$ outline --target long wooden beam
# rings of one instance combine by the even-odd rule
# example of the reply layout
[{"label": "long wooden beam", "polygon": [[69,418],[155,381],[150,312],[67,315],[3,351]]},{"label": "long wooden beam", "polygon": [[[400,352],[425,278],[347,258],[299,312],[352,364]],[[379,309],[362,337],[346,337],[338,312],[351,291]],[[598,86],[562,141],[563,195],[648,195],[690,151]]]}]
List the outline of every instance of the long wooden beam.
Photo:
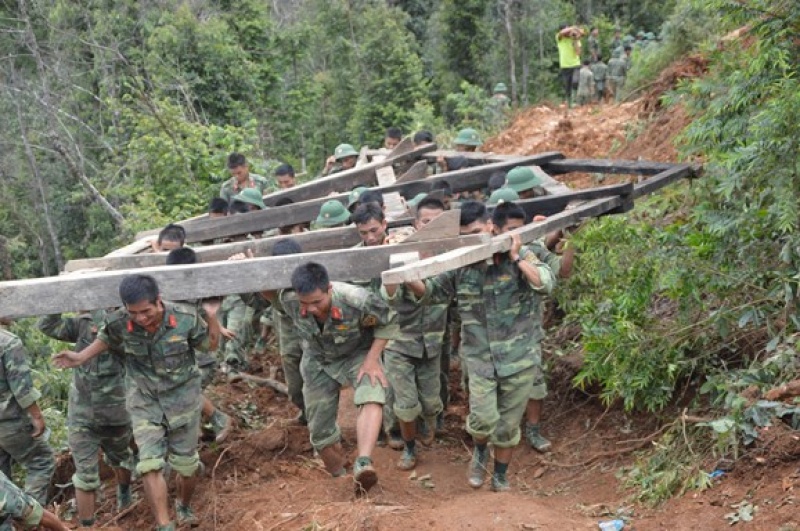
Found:
[{"label": "long wooden beam", "polygon": [[[409,281],[420,280],[488,259],[494,254],[509,251],[511,238],[507,235],[493,237],[490,242],[462,248],[383,272],[381,276],[383,284],[398,284]],[[527,243],[543,237],[550,232],[574,225],[589,217],[596,217],[612,211],[620,207],[624,201],[621,197],[611,197],[591,201],[576,208],[555,215],[544,221],[531,223],[511,232],[519,234],[523,242]]]},{"label": "long wooden beam", "polygon": [[672,183],[685,178],[692,178],[697,176],[697,169],[685,164],[679,164],[644,181],[637,184],[634,188],[632,195],[634,199],[654,192]]},{"label": "long wooden beam", "polygon": [[[186,229],[188,243],[259,232],[284,226],[313,221],[317,217],[320,207],[328,200],[335,199],[345,203],[349,193],[341,193],[294,204],[217,219],[206,218],[181,225]],[[393,184],[389,186],[373,188],[385,193],[398,192],[409,200],[421,192],[430,192],[437,183],[447,182],[454,192],[469,191],[485,187],[492,172],[511,168],[520,165],[538,165],[564,156],[554,151],[543,154],[516,158],[506,161],[445,173],[420,180]]]},{"label": "long wooden beam", "polygon": [[554,175],[573,172],[615,174],[654,175],[670,169],[675,164],[646,161],[632,161],[601,159],[565,159],[559,160],[551,161],[543,165],[543,170],[549,174]]},{"label": "long wooden beam", "polygon": [[489,241],[484,234],[439,240],[281,256],[180,266],[164,266],[130,270],[95,272],[83,274],[69,274],[56,277],[0,282],[0,317],[21,317],[119,306],[118,287],[122,277],[132,273],[151,275],[158,280],[164,299],[180,300],[284,288],[289,287],[291,274],[298,265],[311,261],[324,264],[333,280],[352,281],[376,278],[389,267],[390,257],[394,253],[416,252],[425,257]]}]

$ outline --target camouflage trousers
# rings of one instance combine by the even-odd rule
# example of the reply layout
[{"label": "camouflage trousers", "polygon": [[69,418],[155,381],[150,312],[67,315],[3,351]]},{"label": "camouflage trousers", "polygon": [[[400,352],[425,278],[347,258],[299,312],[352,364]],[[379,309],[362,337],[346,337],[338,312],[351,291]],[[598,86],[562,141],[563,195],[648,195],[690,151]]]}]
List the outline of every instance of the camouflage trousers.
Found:
[{"label": "camouflage trousers", "polygon": [[214,353],[213,352],[197,351],[195,353],[196,361],[200,375],[201,381],[201,389],[204,389],[212,383],[215,376],[218,365],[218,362]]},{"label": "camouflage trousers", "polygon": [[74,425],[68,427],[68,441],[76,471],[72,478],[75,487],[83,491],[96,491],[100,486],[98,450],[102,449],[108,463],[113,467],[132,469],[132,454],[130,448],[132,434],[131,425],[110,426]]},{"label": "camouflage trousers", "polygon": [[43,515],[43,509],[41,505],[29,495],[24,492],[9,479],[4,473],[0,473],[0,531],[13,531],[13,523],[14,521],[27,527],[32,527],[39,524]]},{"label": "camouflage trousers", "polygon": [[305,411],[303,395],[303,379],[300,370],[300,366],[302,358],[302,342],[293,330],[293,325],[290,319],[284,314],[274,311],[274,330],[277,335],[284,375],[290,399],[301,411]]},{"label": "camouflage trousers", "polygon": [[394,392],[394,402],[393,409],[396,416],[401,422],[413,422],[418,416],[429,417],[438,415],[442,410],[442,403],[440,395],[440,377],[441,367],[439,355],[426,358],[413,358],[387,349],[384,353],[384,362],[385,374]]},{"label": "camouflage trousers", "polygon": [[442,404],[442,410],[446,412],[450,399],[449,387],[450,377],[450,365],[451,355],[453,350],[452,345],[452,335],[449,327],[446,327],[442,345],[441,354],[439,357],[440,361],[440,397]]},{"label": "camouflage trousers", "polygon": [[355,390],[354,402],[357,407],[370,403],[385,404],[386,392],[378,381],[372,386],[369,377],[363,377],[361,381],[357,381],[357,376],[367,354],[361,353],[348,358],[333,361],[323,360],[312,353],[304,352],[300,365],[301,374],[303,379],[303,392],[311,444],[318,451],[340,441],[342,432],[336,422],[338,411],[340,389],[346,386],[352,386]]},{"label": "camouflage trousers", "polygon": [[225,340],[223,348],[223,355],[225,363],[234,363],[244,367],[248,361],[248,351],[251,345],[253,334],[252,322],[255,311],[252,307],[247,306],[238,295],[230,295],[223,300],[224,319],[223,326],[236,334],[235,339]]},{"label": "camouflage trousers", "polygon": [[587,90],[583,91],[579,90],[577,93],[577,105],[585,105],[591,103],[593,98],[592,92]]},{"label": "camouflage trousers", "polygon": [[200,433],[200,405],[198,400],[198,407],[192,412],[187,412],[192,417],[189,421],[176,427],[170,427],[165,417],[158,425],[146,419],[136,417],[135,412],[131,412],[134,439],[139,449],[139,461],[136,467],[137,472],[143,474],[163,469],[167,457],[171,468],[184,477],[192,477],[199,467],[198,440]]},{"label": "camouflage trousers", "polygon": [[54,455],[49,443],[42,438],[35,438],[31,436],[32,426],[29,419],[25,418],[0,421],[0,471],[10,478],[12,460],[26,469],[25,492],[32,496],[40,505],[46,505],[48,490],[55,467]]},{"label": "camouflage trousers", "polygon": [[614,76],[608,78],[608,89],[609,95],[614,97],[615,102],[619,102],[621,97],[621,90],[624,85],[625,78],[623,77]]},{"label": "camouflage trousers", "polygon": [[506,377],[493,376],[489,378],[476,374],[469,374],[470,410],[466,424],[466,431],[476,439],[489,441],[495,446],[501,448],[512,448],[518,444],[521,437],[520,422],[524,414],[530,394],[535,371],[535,367],[529,367],[513,375]]}]

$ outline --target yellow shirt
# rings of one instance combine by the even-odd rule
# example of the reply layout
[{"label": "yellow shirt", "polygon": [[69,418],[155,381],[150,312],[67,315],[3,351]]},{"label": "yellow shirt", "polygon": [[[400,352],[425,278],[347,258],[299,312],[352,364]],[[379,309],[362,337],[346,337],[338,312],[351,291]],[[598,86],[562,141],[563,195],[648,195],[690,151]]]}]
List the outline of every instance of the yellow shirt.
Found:
[{"label": "yellow shirt", "polygon": [[559,54],[559,60],[560,68],[572,68],[581,66],[580,56],[577,51],[578,47],[575,46],[575,41],[569,37],[560,37],[557,35],[556,37]]}]

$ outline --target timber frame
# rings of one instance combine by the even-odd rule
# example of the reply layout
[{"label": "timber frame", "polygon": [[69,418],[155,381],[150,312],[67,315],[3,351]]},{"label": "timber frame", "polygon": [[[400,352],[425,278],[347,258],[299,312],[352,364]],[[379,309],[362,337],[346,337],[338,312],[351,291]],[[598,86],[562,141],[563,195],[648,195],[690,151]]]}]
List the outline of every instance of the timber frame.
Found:
[{"label": "timber frame", "polygon": [[[352,248],[360,240],[354,226],[291,235],[303,248],[303,254],[277,257],[269,256],[275,243],[289,236],[278,236],[195,248],[199,264],[183,266],[165,266],[166,253],[142,253],[158,230],[138,233],[134,242],[103,257],[68,261],[64,273],[57,277],[0,282],[0,317],[20,317],[118,306],[117,288],[122,277],[135,272],[152,275],[159,282],[164,298],[180,300],[284,288],[289,286],[290,275],[297,265],[314,260],[324,264],[333,280],[348,281],[381,278],[386,284],[421,279],[485,259],[509,248],[510,238],[505,235],[492,238],[487,235],[458,236],[457,215],[449,213],[402,244]],[[492,172],[530,165],[543,180],[546,195],[518,202],[531,218],[537,214],[548,216],[545,221],[530,223],[515,231],[528,243],[554,230],[568,228],[589,218],[630,211],[636,199],[677,181],[699,176],[701,168],[682,164],[594,159],[569,159],[557,151],[525,156],[437,151],[435,144],[415,148],[406,140],[382,160],[377,157],[366,165],[264,196],[265,204],[273,205],[282,198],[290,198],[294,204],[215,220],[202,216],[179,222],[187,231],[187,243],[246,235],[314,220],[322,203],[331,199],[346,201],[349,190],[356,186],[370,186],[385,193],[397,192],[407,200],[445,181],[455,193],[484,189]],[[639,177],[639,184],[627,183],[573,191],[550,176],[572,172],[634,175]],[[427,167],[441,156],[466,156],[470,165],[462,170],[427,176]],[[377,170],[391,166],[405,168],[393,184],[377,187]],[[392,268],[392,255],[418,254],[421,260]],[[256,258],[233,261],[226,260],[232,255],[250,251]],[[407,217],[390,222],[390,227],[410,225],[414,219]]]}]

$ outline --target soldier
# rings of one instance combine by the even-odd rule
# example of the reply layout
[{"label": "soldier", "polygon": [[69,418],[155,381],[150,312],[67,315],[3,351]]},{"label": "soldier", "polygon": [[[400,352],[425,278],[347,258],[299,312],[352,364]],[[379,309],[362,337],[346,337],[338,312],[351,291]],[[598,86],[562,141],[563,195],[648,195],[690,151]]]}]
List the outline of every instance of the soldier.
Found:
[{"label": "soldier", "polygon": [[614,37],[611,43],[610,48],[611,52],[623,46],[623,42],[620,28],[615,26]]},{"label": "soldier", "polygon": [[[398,420],[405,449],[396,466],[402,470],[411,470],[417,465],[416,447],[417,421],[420,416],[424,419],[427,436],[422,439],[423,444],[432,444],[435,434],[437,419],[443,410],[441,393],[442,349],[447,323],[448,304],[420,306],[412,294],[401,287],[399,291],[392,289],[384,293],[398,316],[399,336],[388,343],[384,353],[384,364],[386,375],[394,392],[393,410]],[[444,211],[444,207],[439,200],[431,199],[420,203],[415,220],[415,229],[421,228]]]},{"label": "soldier", "polygon": [[511,189],[517,193],[520,199],[530,199],[539,196],[544,195],[544,191],[542,188],[542,181],[534,172],[530,167],[516,167],[508,172],[507,177],[506,187]]},{"label": "soldier", "polygon": [[483,143],[477,131],[472,128],[464,128],[459,131],[453,142],[456,151],[471,152],[475,152],[479,146]]},{"label": "soldier", "polygon": [[384,139],[384,149],[391,151],[401,142],[402,138],[402,130],[397,127],[390,127],[386,129]]},{"label": "soldier", "polygon": [[599,29],[596,27],[591,27],[590,29],[589,36],[587,40],[590,57],[591,62],[595,62],[599,60],[601,53],[599,35]]},{"label": "soldier", "polygon": [[505,84],[501,82],[496,84],[493,90],[493,94],[488,101],[487,109],[490,120],[495,126],[501,125],[510,106],[510,99],[507,95],[507,88]]},{"label": "soldier", "polygon": [[[117,482],[117,509],[122,510],[131,504],[131,470],[133,465],[130,445],[132,438],[131,421],[125,405],[125,370],[121,352],[109,350],[104,352],[83,367],[74,368],[69,393],[69,402],[67,416],[68,440],[76,471],[71,480],[75,487],[78,517],[81,527],[91,527],[95,521],[96,493],[101,484],[99,475],[98,452],[101,448],[108,462],[114,469]],[[91,344],[96,338],[98,329],[106,317],[106,311],[100,310],[90,313],[82,313],[75,317],[65,317],[60,314],[54,314],[41,318],[37,325],[40,331],[49,337],[74,344],[74,350],[79,352]]]},{"label": "soldier", "polygon": [[414,147],[420,147],[429,144],[433,143],[433,135],[430,131],[422,130],[415,133],[413,139]]},{"label": "soldier", "polygon": [[579,80],[577,96],[577,101],[578,105],[585,105],[592,102],[594,92],[594,80],[592,72],[589,66],[589,61],[585,59],[579,72]]},{"label": "soldier", "polygon": [[219,197],[214,197],[209,205],[208,212],[209,218],[219,218],[226,217],[228,213],[229,206],[227,202],[223,199]]},{"label": "soldier", "polygon": [[22,525],[26,528],[31,527],[38,527],[55,531],[69,531],[69,527],[59,520],[57,516],[51,512],[43,509],[42,505],[15,485],[4,473],[0,472],[0,531],[13,531],[12,521]]},{"label": "soldier", "polygon": [[152,242],[151,245],[152,249],[156,252],[167,252],[177,248],[183,247],[185,243],[186,233],[184,228],[179,225],[170,223],[160,231],[156,241]]},{"label": "soldier", "polygon": [[595,90],[595,94],[594,96],[596,101],[602,103],[604,99],[605,91],[605,85],[607,70],[607,65],[602,60],[602,58],[598,58],[596,62],[591,65],[591,71],[593,75]]},{"label": "soldier", "polygon": [[[509,491],[507,471],[513,452],[521,437],[520,424],[540,362],[541,318],[541,296],[552,291],[555,280],[550,267],[540,261],[530,247],[522,245],[519,236],[512,235],[510,252],[497,254],[488,261],[445,273],[425,282],[409,282],[404,286],[425,304],[438,303],[455,298],[461,319],[462,353],[469,374],[470,411],[467,421],[467,429],[474,441],[473,457],[468,469],[468,483],[476,489],[483,485],[488,462],[488,441],[493,443],[495,451],[495,464],[491,482],[492,491]],[[461,234],[496,232],[483,204],[470,201],[461,207]],[[500,205],[494,210],[502,213],[504,205]]]},{"label": "soldier", "polygon": [[221,186],[220,197],[224,199],[230,204],[233,196],[248,188],[253,188],[258,190],[262,195],[268,192],[271,187],[269,180],[262,176],[249,171],[249,166],[244,155],[237,153],[231,153],[228,158],[227,166],[232,177]]},{"label": "soldier", "polygon": [[353,189],[348,196],[348,200],[347,209],[352,213],[357,207],[361,202],[361,196],[366,192],[370,190],[366,187],[360,186]]},{"label": "soldier", "polygon": [[327,228],[344,227],[350,223],[350,211],[347,210],[342,203],[337,200],[329,200],[323,204],[317,217],[314,223],[314,228]]},{"label": "soldier", "polygon": [[254,188],[247,188],[231,198],[232,204],[241,203],[247,205],[247,211],[250,212],[263,210],[267,208],[263,200],[261,192]]},{"label": "soldier", "polygon": [[327,159],[321,176],[326,176],[354,168],[356,165],[359,153],[349,144],[340,144],[335,149],[334,154]]},{"label": "soldier", "polygon": [[293,292],[284,291],[279,294],[277,303],[289,317],[303,343],[303,352],[300,366],[303,382],[303,393],[312,446],[319,452],[328,472],[336,478],[345,475],[345,460],[340,447],[341,432],[336,424],[340,387],[351,384],[355,390],[355,403],[359,408],[357,423],[358,456],[353,469],[357,492],[366,492],[379,481],[371,457],[382,424],[382,411],[387,383],[380,361],[386,343],[397,335],[398,330],[393,313],[380,297],[361,287],[330,281],[326,269],[320,264],[308,263],[298,267],[293,273],[291,281]]},{"label": "soldier", "polygon": [[175,530],[169,515],[167,486],[162,470],[168,457],[171,468],[178,473],[178,498],[175,504],[178,523],[194,525],[198,522],[190,506],[200,464],[197,448],[198,444],[201,396],[200,377],[195,358],[195,350],[215,350],[220,326],[216,318],[217,304],[205,300],[203,307],[208,317],[208,324],[201,319],[194,307],[162,301],[156,280],[146,275],[130,275],[123,278],[119,290],[124,308],[109,315],[93,343],[80,352],[64,351],[54,356],[55,366],[62,368],[79,367],[110,347],[124,348],[127,390],[127,408],[132,419],[134,439],[139,449],[139,462],[136,469],[141,474],[146,496],[159,531]]},{"label": "soldier", "polygon": [[626,66],[625,62],[621,57],[621,53],[619,49],[617,49],[612,53],[612,57],[608,64],[608,68],[607,72],[608,76],[608,82],[609,96],[613,96],[618,104],[620,100],[621,90],[624,85],[624,83],[626,72]]},{"label": "soldier", "polygon": [[290,164],[281,164],[275,171],[275,177],[278,189],[284,190],[292,188],[296,185],[295,170]]},{"label": "soldier", "polygon": [[[218,409],[205,394],[202,394],[201,418],[208,423],[217,443],[222,443],[227,439],[234,427],[234,422],[232,418]],[[201,390],[204,391],[213,381],[218,366],[218,362],[215,353],[196,349],[195,354],[196,361],[201,377]],[[166,265],[187,265],[197,263],[197,257],[194,249],[184,248],[174,250],[169,253],[166,260]],[[205,317],[201,299],[196,300],[176,301],[176,302],[193,306],[201,317]],[[220,328],[220,334],[227,337],[232,337],[232,331]]]},{"label": "soldier", "polygon": [[25,491],[41,505],[46,505],[48,488],[55,468],[54,454],[47,440],[45,421],[37,402],[41,397],[41,393],[34,387],[25,349],[17,336],[0,327],[0,471],[10,478],[12,459],[26,470]]},{"label": "soldier", "polygon": [[511,188],[507,187],[502,187],[492,193],[490,197],[487,202],[488,205],[497,205],[503,203],[514,202],[519,200],[519,196],[516,191]]}]

